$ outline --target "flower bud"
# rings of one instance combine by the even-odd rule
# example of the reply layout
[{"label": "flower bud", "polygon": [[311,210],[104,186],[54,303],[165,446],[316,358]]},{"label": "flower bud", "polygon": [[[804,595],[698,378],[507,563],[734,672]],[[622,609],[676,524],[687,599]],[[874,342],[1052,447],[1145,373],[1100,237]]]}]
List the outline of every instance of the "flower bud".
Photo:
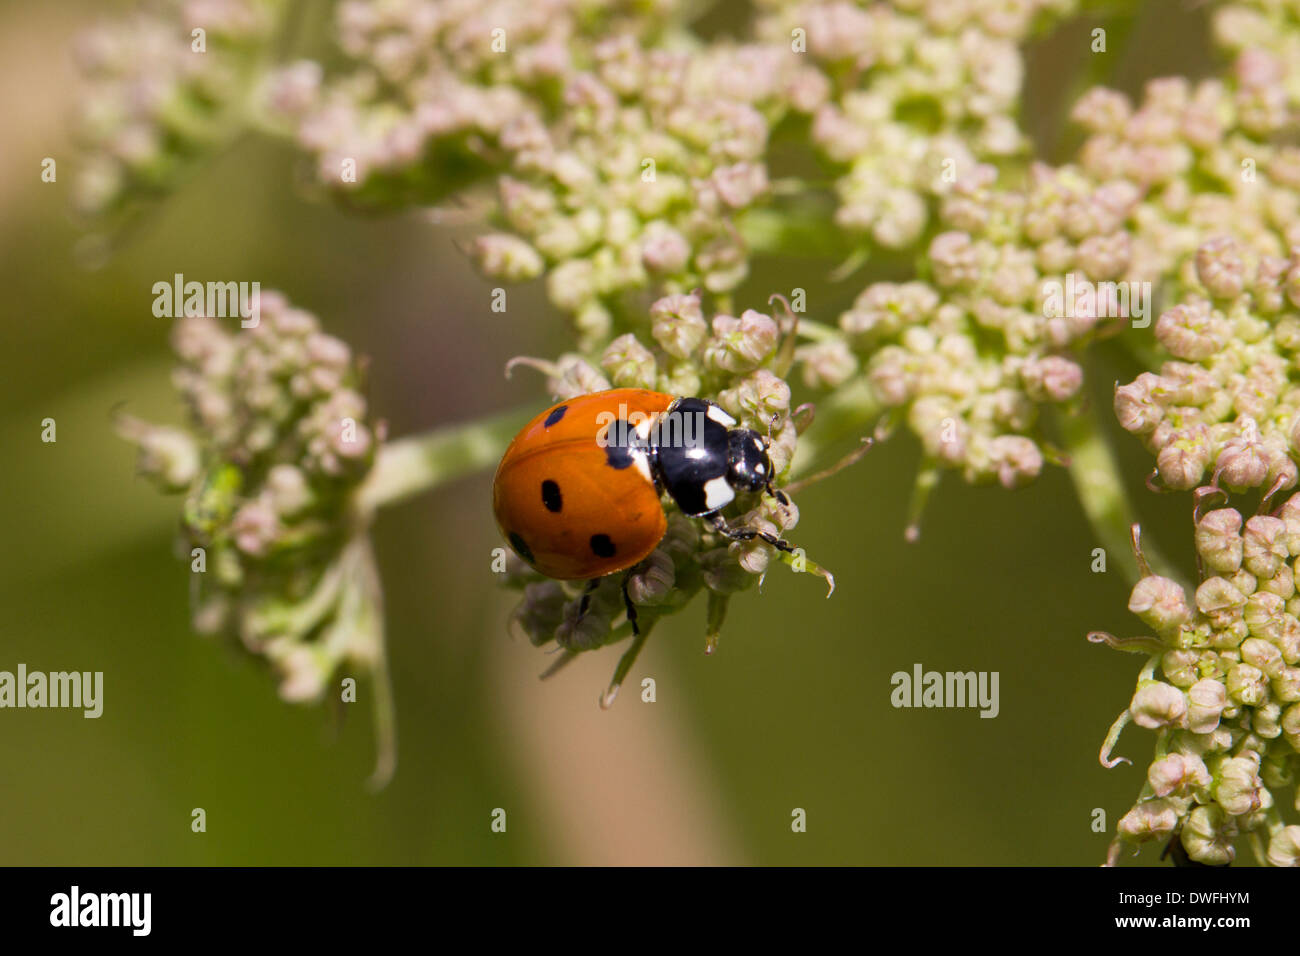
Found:
[{"label": "flower bud", "polygon": [[1239,616],[1246,602],[1246,597],[1230,580],[1216,576],[1207,579],[1198,587],[1195,600],[1197,608],[1208,617],[1216,627],[1223,627]]},{"label": "flower bud", "polygon": [[1214,866],[1230,863],[1236,854],[1233,845],[1237,829],[1218,806],[1200,806],[1191,811],[1183,825],[1180,836],[1184,848],[1191,859],[1197,862]]},{"label": "flower bud", "polygon": [[718,397],[719,403],[724,409],[738,418],[751,423],[761,431],[765,430],[775,416],[784,416],[790,409],[791,393],[788,383],[767,369],[759,369],[739,381],[734,388],[720,392]]},{"label": "flower bud", "polygon": [[656,363],[654,355],[636,339],[635,335],[628,333],[613,340],[605,350],[600,363],[606,373],[615,387],[653,389],[656,382]]},{"label": "flower bud", "polygon": [[1170,683],[1182,689],[1190,688],[1198,679],[1199,675],[1197,666],[1200,656],[1199,652],[1192,648],[1167,650],[1161,657],[1161,670]]},{"label": "flower bud", "polygon": [[1243,537],[1243,563],[1248,570],[1259,578],[1271,578],[1283,564],[1288,556],[1285,522],[1277,518],[1257,514],[1247,521]]},{"label": "flower bud", "polygon": [[[1266,591],[1257,591],[1248,598],[1242,614],[1242,619],[1251,634],[1257,637],[1272,640],[1281,633],[1285,618],[1285,603],[1280,596]],[[1238,578],[1244,573],[1238,571]]]},{"label": "flower bud", "polygon": [[1228,694],[1234,699],[1247,706],[1254,706],[1266,699],[1268,692],[1268,678],[1259,668],[1249,664],[1241,663],[1235,665],[1229,670],[1226,680]]},{"label": "flower bud", "polygon": [[1252,637],[1243,642],[1240,648],[1243,662],[1256,668],[1271,679],[1280,675],[1285,665],[1280,650],[1273,643],[1256,637]]},{"label": "flower bud", "polygon": [[1281,867],[1293,867],[1300,866],[1300,826],[1294,825],[1288,825],[1273,833],[1268,845],[1267,856],[1268,861],[1271,865]]},{"label": "flower bud", "polygon": [[1196,525],[1195,535],[1196,549],[1208,569],[1223,574],[1233,574],[1241,565],[1244,552],[1244,544],[1240,534],[1242,523],[1241,515],[1234,509],[1225,508],[1207,512]]},{"label": "flower bud", "polygon": [[722,371],[735,373],[749,371],[756,367],[774,352],[779,334],[777,323],[770,317],[751,309],[745,311],[740,318],[724,315],[717,315],[712,322],[713,337],[705,343],[703,357],[707,366]]},{"label": "flower bud", "polygon": [[1203,300],[1194,300],[1174,306],[1165,311],[1156,322],[1155,334],[1160,341],[1175,357],[1189,361],[1200,361],[1208,358],[1224,348],[1231,335],[1231,329],[1223,318],[1212,313],[1209,303]]},{"label": "flower bud", "polygon": [[1222,484],[1228,487],[1230,491],[1239,492],[1261,485],[1265,481],[1268,471],[1268,464],[1262,456],[1259,442],[1240,437],[1231,439],[1225,443],[1217,458],[1217,466]]},{"label": "flower bud", "polygon": [[522,282],[538,277],[544,268],[542,257],[531,245],[515,236],[503,234],[479,236],[473,243],[472,255],[479,268],[490,277],[509,282]]},{"label": "flower bud", "polygon": [[1233,816],[1238,816],[1260,808],[1264,802],[1261,794],[1262,784],[1258,774],[1259,762],[1253,755],[1226,759],[1219,767],[1212,789],[1213,798],[1223,812]]},{"label": "flower bud", "polygon": [[808,387],[814,389],[832,389],[842,384],[854,375],[858,368],[857,358],[841,339],[834,339],[801,348],[798,355],[803,364],[803,380]]},{"label": "flower bud", "polygon": [[1117,825],[1118,834],[1131,842],[1143,842],[1168,835],[1177,827],[1182,805],[1178,799],[1165,797],[1141,801],[1122,817]]},{"label": "flower bud", "polygon": [[1187,692],[1188,705],[1187,718],[1188,729],[1198,734],[1208,734],[1217,728],[1221,715],[1227,704],[1227,690],[1220,681],[1209,678],[1203,678],[1191,686]]},{"label": "flower bud", "polygon": [[1237,242],[1229,236],[1217,236],[1203,243],[1196,251],[1195,266],[1198,278],[1213,297],[1220,299],[1234,299],[1241,295],[1246,283],[1246,267]]},{"label": "flower bud", "polygon": [[1156,466],[1162,482],[1170,489],[1179,490],[1189,490],[1200,484],[1206,468],[1210,461],[1210,450],[1207,441],[1176,437],[1161,448],[1157,455]]},{"label": "flower bud", "polygon": [[989,442],[989,454],[999,482],[1005,489],[1014,489],[1029,483],[1041,472],[1043,457],[1037,445],[1029,438],[1018,435],[1000,435]]},{"label": "flower bud", "polygon": [[1177,792],[1184,796],[1194,790],[1206,787],[1210,784],[1211,777],[1200,757],[1193,755],[1169,754],[1151,764],[1148,773],[1148,780],[1157,797],[1166,797]]},{"label": "flower bud", "polygon": [[237,547],[246,554],[255,557],[264,557],[272,544],[282,531],[279,519],[267,498],[258,498],[244,503],[236,512],[231,520],[231,532]]},{"label": "flower bud", "polygon": [[1181,725],[1186,717],[1188,705],[1187,696],[1181,691],[1169,684],[1158,681],[1147,681],[1135,693],[1129,707],[1133,720],[1137,725],[1150,729]]},{"label": "flower bud", "polygon": [[1157,391],[1161,383],[1160,377],[1152,373],[1146,372],[1141,374],[1130,384],[1117,387],[1115,392],[1114,409],[1120,425],[1129,432],[1142,435],[1151,433],[1163,419],[1165,414],[1162,400]]},{"label": "flower bud", "polygon": [[1048,356],[1041,359],[1031,359],[1022,366],[1020,374],[1027,394],[1035,401],[1063,402],[1077,393],[1082,383],[1082,368],[1072,360],[1059,356]]},{"label": "flower bud", "polygon": [[703,316],[699,296],[680,294],[661,298],[649,308],[652,321],[652,333],[656,341],[671,356],[684,359],[693,357],[702,344],[708,332],[708,326]]},{"label": "flower bud", "polygon": [[1153,574],[1141,579],[1132,589],[1128,609],[1163,635],[1168,635],[1190,621],[1191,616],[1182,587],[1170,579]]}]

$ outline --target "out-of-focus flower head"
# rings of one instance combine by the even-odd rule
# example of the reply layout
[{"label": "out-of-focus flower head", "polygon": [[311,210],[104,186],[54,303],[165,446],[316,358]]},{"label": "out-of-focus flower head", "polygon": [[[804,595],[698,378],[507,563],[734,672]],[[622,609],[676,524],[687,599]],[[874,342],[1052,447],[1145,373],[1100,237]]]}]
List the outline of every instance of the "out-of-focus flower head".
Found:
[{"label": "out-of-focus flower head", "polygon": [[757,29],[761,38],[787,49],[801,45],[829,79],[832,93],[814,112],[812,141],[828,160],[846,170],[836,186],[840,202],[834,220],[843,228],[864,234],[883,247],[900,250],[920,241],[929,220],[933,198],[948,191],[952,174],[965,175],[979,162],[1024,156],[1029,142],[1016,121],[1025,69],[1019,45],[1036,26],[1071,13],[1075,0],[1014,0],[996,3],[908,0],[889,4],[830,0],[763,0]]},{"label": "out-of-focus flower head", "polygon": [[263,292],[255,327],[228,331],[222,321],[198,314],[179,318],[171,341],[180,360],[173,380],[189,412],[189,429],[154,426],[120,415],[119,430],[140,448],[139,469],[166,491],[185,494],[180,538],[193,575],[194,625],[202,633],[228,633],[271,664],[279,677],[281,696],[296,701],[319,700],[342,667],[368,673],[383,662],[382,598],[368,540],[369,515],[358,506],[356,492],[373,463],[383,430],[370,419],[356,360],[347,344],[321,331],[315,316],[293,307],[279,293]]},{"label": "out-of-focus flower head", "polygon": [[169,192],[201,159],[228,142],[250,121],[250,95],[262,76],[267,44],[276,32],[285,4],[284,0],[168,0],[91,30],[80,37],[75,50],[85,89],[78,101],[77,133],[85,153],[77,171],[75,194],[78,209],[88,215],[107,216],[137,201]]}]

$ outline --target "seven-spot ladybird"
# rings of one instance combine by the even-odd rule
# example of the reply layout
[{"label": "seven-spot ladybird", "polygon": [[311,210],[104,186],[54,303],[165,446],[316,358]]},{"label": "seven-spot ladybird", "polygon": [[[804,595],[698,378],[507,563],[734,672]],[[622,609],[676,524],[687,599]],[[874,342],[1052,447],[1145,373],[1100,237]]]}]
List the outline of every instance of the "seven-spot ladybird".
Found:
[{"label": "seven-spot ladybird", "polygon": [[[782,551],[793,552],[791,544],[773,535],[750,528],[730,529],[719,512],[740,494],[765,490],[785,503],[785,495],[772,489],[773,470],[765,437],[741,426],[719,406],[704,399],[674,396],[649,390],[624,388],[603,391],[560,402],[540,414],[522,429],[505,452],[494,479],[493,502],[497,526],[519,556],[543,575],[562,580],[594,580],[632,567],[653,552],[668,528],[659,495],[666,491],[685,515],[703,518],[717,531],[734,540],[761,538]],[[627,596],[625,579],[624,596],[629,619],[635,628],[635,610]]]}]

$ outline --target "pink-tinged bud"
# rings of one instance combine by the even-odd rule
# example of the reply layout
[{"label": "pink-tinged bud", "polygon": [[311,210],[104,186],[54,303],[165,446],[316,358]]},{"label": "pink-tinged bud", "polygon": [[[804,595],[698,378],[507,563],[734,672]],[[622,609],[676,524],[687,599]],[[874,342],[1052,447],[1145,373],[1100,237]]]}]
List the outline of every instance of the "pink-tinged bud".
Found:
[{"label": "pink-tinged bud", "polygon": [[1023,365],[1020,372],[1027,394],[1036,401],[1062,402],[1076,394],[1081,386],[1083,375],[1080,366],[1072,360],[1059,356],[1047,356],[1041,359],[1031,359]]},{"label": "pink-tinged bud", "polygon": [[1282,653],[1276,645],[1259,637],[1250,637],[1242,642],[1242,658],[1244,662],[1258,669],[1266,676],[1271,679],[1280,677],[1286,664],[1282,658]]},{"label": "pink-tinged bud", "polygon": [[1284,599],[1274,593],[1260,590],[1250,595],[1242,613],[1242,619],[1253,636],[1271,641],[1281,634],[1286,616]]},{"label": "pink-tinged bud", "polygon": [[1268,474],[1268,464],[1264,459],[1260,442],[1256,439],[1236,437],[1224,443],[1216,462],[1216,468],[1220,479],[1220,483],[1232,491],[1238,493],[1263,484]]},{"label": "pink-tinged bud", "polygon": [[1196,525],[1195,536],[1196,549],[1208,569],[1223,574],[1234,574],[1241,565],[1244,553],[1244,543],[1240,533],[1242,522],[1241,515],[1235,509],[1225,508],[1207,512]]},{"label": "pink-tinged bud", "polygon": [[1288,666],[1281,666],[1272,678],[1271,683],[1271,691],[1273,696],[1282,703],[1291,703],[1300,700],[1300,667]]},{"label": "pink-tinged bud", "polygon": [[1294,749],[1300,749],[1300,703],[1293,703],[1284,713],[1281,722],[1282,732]]},{"label": "pink-tinged bud", "polygon": [[1238,816],[1260,808],[1264,801],[1262,793],[1263,785],[1259,775],[1259,760],[1253,753],[1248,756],[1228,758],[1219,767],[1212,790],[1215,802],[1229,815]]},{"label": "pink-tinged bud", "polygon": [[1116,388],[1114,403],[1115,412],[1121,427],[1134,434],[1145,435],[1152,432],[1165,417],[1161,378],[1151,372],[1143,372],[1132,383]]},{"label": "pink-tinged bud", "polygon": [[1181,433],[1175,433],[1171,440],[1161,448],[1157,454],[1156,466],[1162,482],[1169,488],[1177,490],[1188,490],[1198,486],[1210,461],[1210,450],[1207,430],[1202,426],[1197,426],[1196,433],[1189,429]]},{"label": "pink-tinged bud", "polygon": [[1188,816],[1181,830],[1180,839],[1190,859],[1213,867],[1231,863],[1235,855],[1233,844],[1238,830],[1231,820],[1226,818],[1223,810],[1215,805],[1196,807]]},{"label": "pink-tinged bud", "polygon": [[1166,797],[1172,794],[1189,795],[1192,791],[1206,787],[1210,784],[1211,777],[1203,761],[1196,755],[1170,754],[1152,763],[1148,771],[1148,780],[1157,797]]},{"label": "pink-tinged bud", "polygon": [[875,334],[882,335],[894,335],[906,328],[919,325],[931,316],[939,303],[939,296],[933,289],[923,283],[915,282],[900,285],[882,282],[873,284],[857,297],[851,310],[841,315],[840,326],[846,332],[857,335]]},{"label": "pink-tinged bud", "polygon": [[1122,130],[1132,114],[1132,108],[1128,97],[1117,91],[1101,87],[1094,87],[1084,94],[1071,110],[1071,119],[1093,133],[1111,132],[1116,133]]},{"label": "pink-tinged bud", "polygon": [[1231,338],[1232,332],[1231,327],[1221,315],[1215,315],[1207,301],[1196,299],[1167,310],[1157,319],[1155,334],[1162,344],[1176,357],[1190,361],[1201,361],[1222,350]]},{"label": "pink-tinged bud", "polygon": [[1128,606],[1129,610],[1137,615],[1146,623],[1163,635],[1168,635],[1189,622],[1191,617],[1183,588],[1169,578],[1153,575],[1141,579],[1133,588]]},{"label": "pink-tinged bud", "polygon": [[966,233],[952,231],[938,234],[931,243],[928,254],[933,266],[935,278],[939,285],[946,287],[973,285],[979,280],[981,272],[980,249]]},{"label": "pink-tinged bud", "polygon": [[579,356],[571,354],[564,354],[556,362],[558,374],[547,378],[548,392],[559,401],[611,388],[611,384],[600,372]]},{"label": "pink-tinged bud", "polygon": [[712,184],[722,202],[733,209],[739,209],[750,205],[767,190],[768,184],[765,167],[759,163],[740,162],[729,166],[720,167],[715,170],[712,177]]},{"label": "pink-tinged bud", "polygon": [[1171,361],[1164,363],[1161,369],[1160,379],[1171,404],[1178,406],[1199,406],[1205,404],[1220,387],[1208,370],[1200,365]]},{"label": "pink-tinged bud", "polygon": [[1113,280],[1123,275],[1128,269],[1132,253],[1131,241],[1128,232],[1116,232],[1106,236],[1091,236],[1083,240],[1078,247],[1076,262],[1092,280]]},{"label": "pink-tinged bud", "polygon": [[[1284,293],[1282,287],[1282,280],[1288,269],[1288,260],[1274,256],[1262,256],[1256,269],[1255,279],[1250,288],[1255,311],[1262,315],[1272,315],[1281,310],[1284,304]],[[1294,190],[1300,191],[1300,181],[1290,187]]]},{"label": "pink-tinged bud", "polygon": [[653,353],[639,342],[633,334],[629,333],[614,339],[604,352],[601,362],[602,368],[616,387],[653,389],[656,382],[656,362]]},{"label": "pink-tinged bud", "polygon": [[1248,664],[1241,663],[1235,665],[1230,669],[1226,679],[1228,693],[1231,698],[1247,706],[1256,706],[1266,699],[1269,687],[1267,676],[1258,668]]},{"label": "pink-tinged bud", "polygon": [[1282,279],[1282,289],[1287,299],[1293,306],[1300,308],[1300,261],[1293,255],[1290,266]]},{"label": "pink-tinged bud", "polygon": [[1170,726],[1181,726],[1186,716],[1188,707],[1187,696],[1179,689],[1169,684],[1158,681],[1150,681],[1145,683],[1137,690],[1132,699],[1129,710],[1135,723],[1147,729],[1157,729]]},{"label": "pink-tinged bud", "polygon": [[1226,688],[1220,681],[1209,678],[1200,679],[1187,690],[1187,728],[1195,734],[1208,734],[1216,729],[1228,701]]},{"label": "pink-tinged bud", "polygon": [[1243,538],[1243,561],[1246,568],[1258,578],[1271,578],[1285,562],[1288,556],[1286,544],[1286,523],[1280,519],[1262,515],[1256,515],[1247,521]]},{"label": "pink-tinged bud", "polygon": [[511,282],[522,282],[539,276],[544,266],[542,258],[532,246],[517,237],[502,233],[478,237],[474,242],[472,250],[473,258],[481,270],[488,276]]},{"label": "pink-tinged bud", "polygon": [[1017,435],[1000,435],[989,442],[988,452],[999,482],[1006,489],[1012,489],[1024,486],[1036,478],[1041,471],[1043,463],[1043,457],[1038,447],[1031,439]]},{"label": "pink-tinged bud", "polygon": [[253,557],[264,557],[271,545],[283,530],[278,517],[268,500],[258,498],[247,502],[240,507],[231,520],[230,529],[236,545],[241,551]]},{"label": "pink-tinged bud", "polygon": [[858,369],[858,359],[841,339],[833,339],[801,348],[797,354],[802,363],[804,383],[810,388],[832,389],[842,384],[854,375]]},{"label": "pink-tinged bud", "polygon": [[656,341],[669,355],[683,359],[692,357],[702,344],[708,332],[708,325],[703,316],[699,296],[692,294],[678,294],[659,299],[650,308],[652,323],[652,333]]},{"label": "pink-tinged bud", "polygon": [[1189,648],[1167,650],[1161,657],[1161,670],[1169,682],[1183,690],[1191,687],[1199,679],[1198,664],[1200,656],[1199,651]]},{"label": "pink-tinged bud", "polygon": [[767,369],[759,369],[739,381],[735,387],[718,393],[719,404],[726,410],[737,417],[765,431],[774,416],[785,416],[789,411],[791,396],[789,385],[782,379]]},{"label": "pink-tinged bud", "polygon": [[775,350],[779,336],[779,329],[776,322],[769,316],[751,309],[744,312],[740,318],[719,314],[712,320],[713,338],[705,343],[703,356],[706,365],[717,370],[736,373],[748,371],[756,367],[771,355]]},{"label": "pink-tinged bud", "polygon": [[680,232],[661,222],[656,222],[648,225],[641,239],[641,254],[643,263],[648,270],[659,274],[672,275],[683,271],[690,259],[691,249],[690,245]]},{"label": "pink-tinged bud", "polygon": [[1167,797],[1146,800],[1138,804],[1122,817],[1117,825],[1118,834],[1131,842],[1142,842],[1166,836],[1174,831],[1178,824],[1183,804],[1179,800]]},{"label": "pink-tinged bud", "polygon": [[883,404],[892,407],[902,406],[911,397],[915,384],[915,375],[911,367],[911,358],[908,351],[898,346],[885,346],[871,358],[868,374],[868,379],[875,394]]},{"label": "pink-tinged bud", "polygon": [[1279,867],[1293,867],[1300,866],[1300,826],[1294,825],[1288,825],[1273,833],[1270,839],[1267,852],[1267,859],[1271,865]]},{"label": "pink-tinged bud", "polygon": [[1198,249],[1195,256],[1195,265],[1198,277],[1211,296],[1220,299],[1233,299],[1241,295],[1247,280],[1247,271],[1238,242],[1229,236],[1217,236],[1203,243]]},{"label": "pink-tinged bud", "polygon": [[1222,627],[1240,615],[1247,598],[1231,581],[1224,577],[1215,576],[1206,579],[1197,589],[1195,602],[1199,610],[1208,617],[1218,627]]}]

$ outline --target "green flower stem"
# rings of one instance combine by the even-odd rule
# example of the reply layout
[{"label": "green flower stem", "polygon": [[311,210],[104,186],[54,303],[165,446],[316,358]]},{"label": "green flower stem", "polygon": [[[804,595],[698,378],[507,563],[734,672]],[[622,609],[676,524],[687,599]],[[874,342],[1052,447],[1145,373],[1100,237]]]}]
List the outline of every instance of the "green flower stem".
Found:
[{"label": "green flower stem", "polygon": [[[1141,576],[1131,542],[1131,528],[1136,523],[1126,495],[1120,471],[1111,449],[1101,434],[1094,407],[1061,415],[1061,428],[1069,458],[1068,469],[1086,516],[1099,542],[1106,552],[1108,561],[1117,562],[1130,583],[1136,583]],[[1171,564],[1149,542],[1143,544],[1144,556],[1154,572],[1183,583]]]},{"label": "green flower stem", "polygon": [[365,513],[402,502],[452,480],[495,465],[516,433],[536,412],[535,404],[459,425],[450,426],[391,442],[382,448],[371,474],[359,492],[359,505]]}]

